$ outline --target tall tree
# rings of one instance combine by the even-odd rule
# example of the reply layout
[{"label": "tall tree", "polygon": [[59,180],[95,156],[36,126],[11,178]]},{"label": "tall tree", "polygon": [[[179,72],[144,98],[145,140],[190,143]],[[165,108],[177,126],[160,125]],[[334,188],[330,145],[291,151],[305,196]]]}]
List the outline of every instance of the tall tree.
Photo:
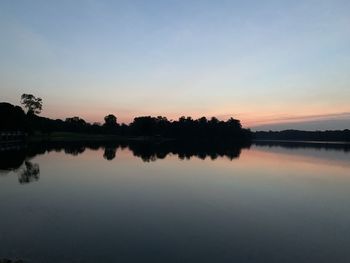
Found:
[{"label": "tall tree", "polygon": [[27,113],[28,115],[33,114],[40,114],[42,110],[42,99],[39,97],[35,97],[34,95],[30,94],[22,94],[21,97],[21,104],[27,109]]},{"label": "tall tree", "polygon": [[105,120],[104,126],[109,128],[113,128],[117,127],[117,119],[115,115],[111,114],[108,115],[104,117],[104,122]]}]

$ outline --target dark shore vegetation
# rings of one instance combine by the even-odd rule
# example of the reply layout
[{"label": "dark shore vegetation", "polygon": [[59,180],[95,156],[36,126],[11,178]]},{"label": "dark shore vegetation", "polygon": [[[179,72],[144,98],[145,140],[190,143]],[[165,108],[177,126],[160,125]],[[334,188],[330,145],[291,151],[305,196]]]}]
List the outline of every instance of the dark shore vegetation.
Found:
[{"label": "dark shore vegetation", "polygon": [[258,131],[253,133],[248,129],[243,129],[239,120],[233,118],[223,121],[213,117],[209,119],[203,117],[196,119],[189,117],[181,117],[177,120],[169,120],[163,116],[154,117],[150,116],[135,117],[133,121],[129,124],[119,123],[117,118],[114,114],[109,114],[105,116],[102,124],[98,123],[90,123],[77,116],[69,117],[64,120],[58,119],[54,119],[38,116],[41,112],[43,108],[42,99],[29,94],[23,94],[21,97],[21,103],[24,108],[7,103],[0,103],[0,132],[9,131],[19,131],[28,135],[27,139],[31,141],[96,141],[129,140],[179,140],[188,140],[192,139],[199,140],[226,140],[238,142],[248,142],[252,139],[256,140],[289,141],[327,141],[350,142],[350,130],[314,131],[284,130],[286,131]]},{"label": "dark shore vegetation", "polygon": [[182,117],[174,121],[162,116],[155,117],[149,116],[136,117],[130,124],[119,124],[116,117],[112,114],[105,116],[103,124],[95,123],[92,124],[77,116],[64,119],[66,120],[56,119],[56,120],[36,115],[41,111],[41,104],[39,104],[40,111],[31,104],[26,113],[21,107],[6,103],[0,103],[0,131],[21,131],[29,135],[32,140],[41,140],[45,139],[58,140],[95,140],[135,138],[139,138],[147,139],[151,138],[166,139],[187,139],[191,138],[200,139],[228,139],[232,141],[249,141],[251,138],[251,131],[243,128],[239,120],[231,118],[226,121],[221,121],[214,117],[210,119],[204,117],[197,119],[193,119],[190,117]]}]

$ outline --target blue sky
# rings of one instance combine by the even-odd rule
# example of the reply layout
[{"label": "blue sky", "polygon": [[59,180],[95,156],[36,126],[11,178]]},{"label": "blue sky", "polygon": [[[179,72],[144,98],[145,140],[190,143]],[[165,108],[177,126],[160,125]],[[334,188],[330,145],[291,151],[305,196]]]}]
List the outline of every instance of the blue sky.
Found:
[{"label": "blue sky", "polygon": [[316,121],[312,128],[322,129],[330,121],[336,121],[337,128],[350,128],[350,73],[350,1],[110,1],[0,1],[0,78],[1,100],[18,104],[21,93],[32,93],[44,99],[44,110],[42,115],[57,118],[63,118],[78,115],[90,121],[102,121],[105,114],[114,113],[120,121],[129,122],[135,115],[164,115],[174,119],[183,115],[202,116],[216,116],[224,119],[231,116],[241,119],[245,126],[252,127],[276,128],[281,123],[300,123]]}]

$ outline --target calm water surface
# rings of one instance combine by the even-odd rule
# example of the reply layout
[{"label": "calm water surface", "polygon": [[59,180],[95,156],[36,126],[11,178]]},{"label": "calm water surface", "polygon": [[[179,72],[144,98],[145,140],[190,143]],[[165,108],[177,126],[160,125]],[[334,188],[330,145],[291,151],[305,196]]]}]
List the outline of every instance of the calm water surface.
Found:
[{"label": "calm water surface", "polygon": [[293,262],[318,263],[327,262],[350,263],[350,150],[339,147],[322,147],[274,145],[262,144],[220,156],[204,153],[188,158],[182,154],[160,151],[155,155],[150,151],[131,150],[127,147],[116,149],[105,147],[84,148],[36,153],[26,157],[26,162],[19,166],[15,161],[7,167],[3,163],[0,172],[0,258],[21,258],[29,262],[245,262]]}]

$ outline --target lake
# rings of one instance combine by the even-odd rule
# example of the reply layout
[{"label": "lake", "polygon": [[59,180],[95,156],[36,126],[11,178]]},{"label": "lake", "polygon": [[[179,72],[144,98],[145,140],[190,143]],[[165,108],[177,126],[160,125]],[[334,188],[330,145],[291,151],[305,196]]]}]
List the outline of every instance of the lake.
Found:
[{"label": "lake", "polygon": [[296,263],[350,262],[350,145],[317,143],[258,142],[249,146],[234,146],[229,144],[204,146],[200,144],[170,143],[165,145],[141,143],[104,145],[75,143],[32,146],[24,149],[20,146],[1,151],[0,180],[0,258],[19,258],[27,262],[153,262],[270,262]]}]

